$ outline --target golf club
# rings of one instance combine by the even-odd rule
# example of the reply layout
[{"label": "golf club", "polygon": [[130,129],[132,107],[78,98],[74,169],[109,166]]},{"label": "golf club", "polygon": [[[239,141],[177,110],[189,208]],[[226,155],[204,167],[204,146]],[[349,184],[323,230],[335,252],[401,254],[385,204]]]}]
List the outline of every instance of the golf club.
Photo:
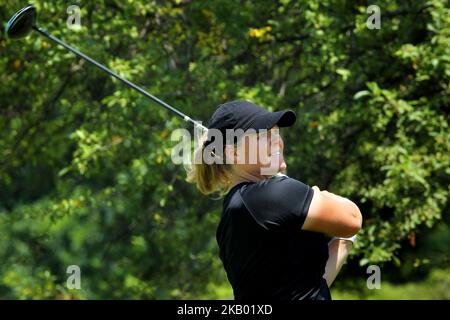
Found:
[{"label": "golf club", "polygon": [[17,39],[25,37],[33,30],[48,38],[49,39],[54,41],[73,53],[96,66],[140,93],[167,109],[171,111],[185,120],[206,131],[208,130],[206,127],[158,98],[145,91],[145,90],[119,75],[103,65],[94,60],[88,56],[55,37],[36,25],[37,15],[35,7],[31,5],[29,5],[16,13],[6,24],[5,31],[7,36],[12,39]]}]

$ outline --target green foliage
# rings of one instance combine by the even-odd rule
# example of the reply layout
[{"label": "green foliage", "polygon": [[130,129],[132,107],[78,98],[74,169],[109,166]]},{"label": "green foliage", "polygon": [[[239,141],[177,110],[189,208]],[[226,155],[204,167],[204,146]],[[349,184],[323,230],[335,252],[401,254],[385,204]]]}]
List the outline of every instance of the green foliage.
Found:
[{"label": "green foliage", "polygon": [[405,284],[394,284],[387,282],[382,282],[380,289],[375,289],[369,290],[364,281],[359,281],[350,285],[347,285],[347,288],[333,290],[333,299],[338,300],[356,300],[360,299],[367,300],[423,300],[427,299],[444,300],[450,300],[450,270],[446,269],[434,269],[425,280],[418,282],[412,282]]},{"label": "green foliage", "polygon": [[[405,284],[395,284],[382,280],[380,289],[368,289],[366,283],[363,279],[339,282],[340,286],[335,289],[335,285],[331,288],[333,300],[424,300],[428,299],[445,300],[450,300],[450,270],[446,269],[434,269],[425,280],[417,281],[412,281]],[[228,300],[233,299],[232,289],[228,285],[224,284],[222,285],[212,285],[208,287],[208,293],[199,297],[202,299],[211,299]]]},{"label": "green foliage", "polygon": [[[196,119],[207,121],[217,105],[229,99],[248,98],[272,110],[291,108],[299,114],[297,126],[284,132],[289,176],[349,197],[360,205],[365,221],[353,262],[362,265],[404,260],[411,234],[419,239],[440,224],[448,224],[450,181],[450,132],[449,128],[450,30],[448,1],[437,0],[423,1],[284,1],[99,1],[81,2],[81,28],[70,30],[66,24],[68,2],[32,1],[39,11],[39,25]],[[230,291],[222,286],[226,279],[216,252],[215,231],[222,203],[203,196],[185,182],[183,168],[172,164],[170,134],[175,128],[186,127],[183,121],[37,34],[13,42],[0,33],[0,260],[0,297],[23,299],[40,298],[76,299],[95,298],[166,298],[227,297]],[[68,290],[65,286],[67,265],[79,265],[82,271],[82,291]],[[382,14],[380,30],[368,30],[366,7],[378,3]],[[3,23],[24,4],[16,0],[0,3],[0,19]],[[443,275],[431,272],[429,285],[433,285]],[[445,269],[448,260],[433,266]],[[393,288],[390,297],[401,294]]]}]

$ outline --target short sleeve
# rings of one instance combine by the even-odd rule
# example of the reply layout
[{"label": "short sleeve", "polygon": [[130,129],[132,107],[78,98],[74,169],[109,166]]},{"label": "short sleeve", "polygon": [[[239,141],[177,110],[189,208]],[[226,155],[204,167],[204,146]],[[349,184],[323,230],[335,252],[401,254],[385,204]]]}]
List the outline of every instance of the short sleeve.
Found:
[{"label": "short sleeve", "polygon": [[279,232],[288,231],[300,230],[306,218],[313,195],[314,190],[307,185],[299,181],[286,176],[276,177],[262,180],[258,182],[244,186],[240,191],[243,203],[256,222],[266,230]]}]

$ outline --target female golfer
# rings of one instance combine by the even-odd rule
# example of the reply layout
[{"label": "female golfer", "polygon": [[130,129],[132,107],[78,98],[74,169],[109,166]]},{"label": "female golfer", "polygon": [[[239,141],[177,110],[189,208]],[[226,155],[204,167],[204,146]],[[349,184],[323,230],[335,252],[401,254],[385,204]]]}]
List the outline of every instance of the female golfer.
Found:
[{"label": "female golfer", "polygon": [[[354,240],[354,236],[361,227],[362,217],[358,207],[350,200],[302,183],[281,173],[286,169],[283,152],[284,144],[277,128],[293,126],[297,117],[293,111],[270,112],[248,101],[238,100],[220,105],[209,121],[207,138],[195,154],[204,156],[204,151],[212,143],[222,142],[222,150],[214,149],[213,154],[226,161],[194,163],[188,173],[188,181],[195,183],[203,194],[219,193],[224,195],[223,208],[216,235],[222,261],[236,300],[261,299],[284,300],[314,299],[323,300],[331,299],[329,288],[343,265]],[[234,141],[228,139],[227,133],[236,131],[251,133]],[[216,141],[218,137],[211,138],[212,129],[223,133],[223,141]],[[256,138],[256,146],[246,142],[253,131]],[[258,161],[248,161],[256,152]],[[328,241],[330,235],[334,240]]]}]

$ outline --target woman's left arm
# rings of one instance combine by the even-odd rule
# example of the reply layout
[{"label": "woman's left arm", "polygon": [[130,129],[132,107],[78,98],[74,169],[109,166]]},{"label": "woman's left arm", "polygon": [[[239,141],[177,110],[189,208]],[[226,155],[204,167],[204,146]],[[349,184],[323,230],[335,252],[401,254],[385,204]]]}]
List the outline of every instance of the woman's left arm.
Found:
[{"label": "woman's left arm", "polygon": [[345,262],[349,254],[349,253],[353,246],[353,242],[349,240],[345,240],[337,238],[333,238],[328,244],[329,256],[328,260],[326,264],[324,277],[329,287],[331,287],[332,282],[333,283]]}]

